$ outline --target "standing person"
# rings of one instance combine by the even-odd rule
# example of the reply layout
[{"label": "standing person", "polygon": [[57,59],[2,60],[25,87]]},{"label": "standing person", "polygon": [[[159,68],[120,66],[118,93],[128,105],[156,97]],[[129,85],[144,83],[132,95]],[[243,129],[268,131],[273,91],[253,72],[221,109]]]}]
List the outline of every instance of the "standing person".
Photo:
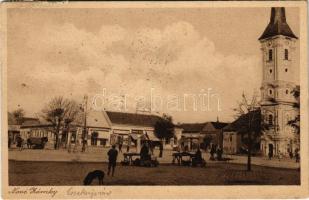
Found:
[{"label": "standing person", "polygon": [[292,150],[289,150],[289,155],[290,159],[293,159],[293,154]]},{"label": "standing person", "polygon": [[280,149],[278,152],[278,160],[280,161],[282,159],[282,155]]},{"label": "standing person", "polygon": [[297,147],[295,150],[295,156],[296,162],[299,162],[300,161],[300,157],[299,150]]},{"label": "standing person", "polygon": [[116,165],[117,158],[118,154],[118,150],[117,152],[116,147],[115,145],[112,145],[112,147],[108,152],[107,154],[109,158],[107,159],[109,159],[108,168],[108,172],[107,174],[109,175],[112,168],[112,176],[114,176],[114,172]]},{"label": "standing person", "polygon": [[222,154],[223,152],[219,146],[217,149],[216,155],[217,153],[217,160],[221,161],[222,159]]},{"label": "standing person", "polygon": [[127,152],[129,152],[131,144],[131,136],[128,137],[127,148]]},{"label": "standing person", "polygon": [[154,153],[154,146],[152,142],[150,140],[149,142],[149,146],[151,154],[152,156]]},{"label": "standing person", "polygon": [[144,143],[142,147],[140,152],[140,156],[142,161],[147,160],[149,155],[149,149],[147,143]]},{"label": "standing person", "polygon": [[122,142],[119,142],[118,149],[119,147],[119,152],[122,152]]},{"label": "standing person", "polygon": [[18,149],[21,151],[23,146],[23,139],[18,135],[16,139]]},{"label": "standing person", "polygon": [[119,136],[118,139],[118,144],[119,152],[122,152],[123,140],[121,136]]},{"label": "standing person", "polygon": [[216,149],[215,151],[215,147],[216,146],[212,145],[210,153],[211,157],[210,155],[210,160],[215,160],[214,156]]},{"label": "standing person", "polygon": [[159,153],[159,157],[162,158],[163,154],[163,143],[161,141],[159,148],[160,152]]},{"label": "standing person", "polygon": [[8,148],[11,148],[11,143],[12,141],[10,135],[8,138]]},{"label": "standing person", "polygon": [[271,160],[273,156],[273,153],[270,149],[268,154],[269,160]]}]

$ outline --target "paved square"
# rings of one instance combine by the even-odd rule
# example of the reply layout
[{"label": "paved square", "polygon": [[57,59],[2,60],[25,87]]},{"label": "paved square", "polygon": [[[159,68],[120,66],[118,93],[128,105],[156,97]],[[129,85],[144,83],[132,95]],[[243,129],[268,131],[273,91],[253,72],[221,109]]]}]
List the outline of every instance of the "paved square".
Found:
[{"label": "paved square", "polygon": [[[114,177],[105,176],[104,185],[224,185],[228,184],[237,185],[247,184],[268,185],[300,185],[300,172],[295,169],[285,169],[256,166],[252,166],[252,172],[246,172],[246,166],[241,164],[219,163],[208,163],[205,168],[196,167],[198,168],[180,166],[176,166],[165,164],[155,168],[150,168],[131,166],[125,166],[117,165]],[[97,169],[107,171],[107,163],[73,162],[45,162],[23,161],[9,161],[9,184],[14,186],[18,185],[22,186],[31,185],[82,185],[82,182],[87,173]],[[97,184],[96,180],[93,184]]]}]

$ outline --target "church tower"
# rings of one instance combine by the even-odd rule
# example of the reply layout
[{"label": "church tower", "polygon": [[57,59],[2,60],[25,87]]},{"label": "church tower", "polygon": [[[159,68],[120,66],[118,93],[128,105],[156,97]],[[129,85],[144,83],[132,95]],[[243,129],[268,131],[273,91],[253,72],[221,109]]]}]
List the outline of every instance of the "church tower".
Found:
[{"label": "church tower", "polygon": [[297,87],[294,77],[296,70],[295,53],[297,38],[292,31],[286,21],[285,8],[281,7],[271,8],[270,22],[259,39],[261,44],[263,69],[263,74],[261,89],[261,112],[263,117],[264,123],[268,124],[268,129],[264,131],[261,140],[261,150],[265,156],[270,152],[275,156],[279,154],[288,155],[290,151],[294,151],[299,145],[295,137],[296,134],[294,129],[287,124],[289,120],[294,119],[299,112],[299,110],[293,106],[296,101],[292,91]]}]

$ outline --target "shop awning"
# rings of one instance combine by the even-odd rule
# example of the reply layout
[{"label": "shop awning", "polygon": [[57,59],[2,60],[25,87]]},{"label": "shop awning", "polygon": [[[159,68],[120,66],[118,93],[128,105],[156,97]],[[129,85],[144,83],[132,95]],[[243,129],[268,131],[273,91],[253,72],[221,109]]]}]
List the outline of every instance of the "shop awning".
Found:
[{"label": "shop awning", "polygon": [[156,137],[153,131],[148,131],[150,132],[146,132],[145,136],[147,140],[148,139],[152,141],[160,141],[160,139]]},{"label": "shop awning", "polygon": [[110,133],[107,131],[99,131],[98,134],[98,138],[101,139],[110,139]]}]

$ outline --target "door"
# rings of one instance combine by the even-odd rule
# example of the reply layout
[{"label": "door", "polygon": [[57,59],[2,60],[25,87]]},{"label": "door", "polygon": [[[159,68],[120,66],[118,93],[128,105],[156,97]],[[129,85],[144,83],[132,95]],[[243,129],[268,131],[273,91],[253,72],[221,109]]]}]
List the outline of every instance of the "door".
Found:
[{"label": "door", "polygon": [[272,157],[273,153],[273,144],[269,144],[269,155],[271,155]]}]

